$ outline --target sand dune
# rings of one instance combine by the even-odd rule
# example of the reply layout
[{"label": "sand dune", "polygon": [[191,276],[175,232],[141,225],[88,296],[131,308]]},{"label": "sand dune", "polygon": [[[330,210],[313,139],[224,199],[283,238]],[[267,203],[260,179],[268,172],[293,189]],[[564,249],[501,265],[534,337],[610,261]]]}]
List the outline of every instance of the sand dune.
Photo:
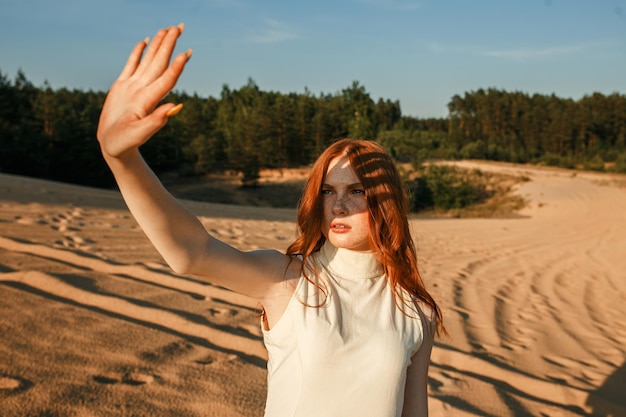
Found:
[{"label": "sand dune", "polygon": [[[0,416],[261,416],[265,394],[265,353],[258,324],[259,307],[255,301],[200,280],[171,273],[129,215],[117,193],[0,174]],[[623,177],[512,165],[463,162],[465,166],[523,174],[531,179],[516,190],[530,202],[518,219],[411,219],[425,281],[443,308],[450,337],[439,337],[433,352],[429,389],[432,416],[626,416],[626,189]],[[285,249],[293,236],[294,211],[185,202],[214,235],[242,249],[265,247]]]}]

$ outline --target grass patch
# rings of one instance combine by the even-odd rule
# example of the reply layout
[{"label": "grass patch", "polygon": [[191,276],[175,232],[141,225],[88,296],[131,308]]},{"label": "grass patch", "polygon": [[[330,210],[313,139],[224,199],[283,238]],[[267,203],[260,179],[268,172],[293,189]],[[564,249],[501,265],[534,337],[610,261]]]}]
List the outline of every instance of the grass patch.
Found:
[{"label": "grass patch", "polygon": [[514,194],[515,187],[519,184],[528,181],[527,177],[507,174],[483,172],[477,169],[464,169],[447,165],[427,165],[409,174],[411,179],[406,181],[409,190],[411,211],[415,213],[444,217],[467,218],[502,218],[517,217],[519,211],[526,205],[526,201],[519,195]]}]

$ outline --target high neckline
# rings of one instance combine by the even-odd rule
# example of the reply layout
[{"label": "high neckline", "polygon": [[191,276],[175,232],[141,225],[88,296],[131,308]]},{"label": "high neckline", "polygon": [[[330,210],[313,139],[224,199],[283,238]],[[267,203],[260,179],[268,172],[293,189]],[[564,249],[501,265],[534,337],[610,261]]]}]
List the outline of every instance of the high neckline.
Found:
[{"label": "high neckline", "polygon": [[336,276],[348,279],[370,279],[382,276],[384,272],[382,265],[376,257],[374,252],[360,252],[333,246],[327,239],[320,250],[320,258],[321,264]]}]

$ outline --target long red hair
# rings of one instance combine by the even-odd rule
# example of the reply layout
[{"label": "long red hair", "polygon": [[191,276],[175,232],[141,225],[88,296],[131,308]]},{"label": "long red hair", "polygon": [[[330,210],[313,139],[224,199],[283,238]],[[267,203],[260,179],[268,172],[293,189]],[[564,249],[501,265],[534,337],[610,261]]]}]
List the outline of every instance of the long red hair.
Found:
[{"label": "long red hair", "polygon": [[410,232],[407,216],[408,212],[407,195],[397,170],[391,158],[379,144],[371,141],[344,138],[334,142],[322,153],[313,166],[308,180],[304,188],[297,215],[297,237],[287,250],[289,256],[302,256],[304,277],[310,280],[306,269],[308,264],[307,259],[313,253],[319,251],[326,239],[322,233],[323,205],[321,196],[322,188],[330,161],[339,156],[347,155],[352,168],[364,187],[370,216],[370,240],[378,258],[383,266],[387,279],[394,292],[396,303],[400,308],[399,301],[411,308],[415,308],[404,295],[403,290],[414,300],[418,300],[427,305],[432,311],[437,324],[437,334],[440,330],[444,331],[441,310],[426,289],[418,269],[416,251]]}]

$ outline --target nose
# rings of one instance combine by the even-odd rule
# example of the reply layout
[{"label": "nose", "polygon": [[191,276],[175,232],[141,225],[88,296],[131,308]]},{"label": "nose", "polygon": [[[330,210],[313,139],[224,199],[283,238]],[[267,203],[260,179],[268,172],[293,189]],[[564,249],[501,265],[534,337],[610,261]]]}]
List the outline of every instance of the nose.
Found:
[{"label": "nose", "polygon": [[348,208],[347,199],[345,195],[342,194],[338,195],[334,202],[332,209],[333,209],[333,214],[338,215],[344,215],[348,214]]}]

